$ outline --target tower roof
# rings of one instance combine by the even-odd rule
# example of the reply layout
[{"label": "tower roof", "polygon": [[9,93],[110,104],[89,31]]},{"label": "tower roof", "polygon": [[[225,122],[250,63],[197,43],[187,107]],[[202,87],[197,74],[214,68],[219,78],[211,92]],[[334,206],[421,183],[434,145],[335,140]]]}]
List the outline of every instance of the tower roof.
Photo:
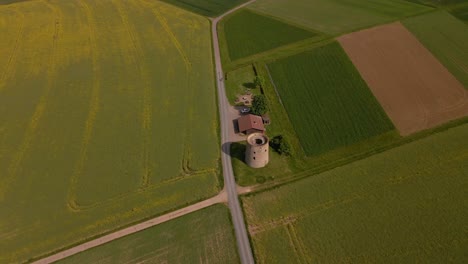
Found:
[{"label": "tower roof", "polygon": [[239,131],[242,132],[246,131],[250,129],[255,129],[260,131],[264,131],[265,130],[262,118],[259,116],[251,114],[247,114],[238,118]]}]

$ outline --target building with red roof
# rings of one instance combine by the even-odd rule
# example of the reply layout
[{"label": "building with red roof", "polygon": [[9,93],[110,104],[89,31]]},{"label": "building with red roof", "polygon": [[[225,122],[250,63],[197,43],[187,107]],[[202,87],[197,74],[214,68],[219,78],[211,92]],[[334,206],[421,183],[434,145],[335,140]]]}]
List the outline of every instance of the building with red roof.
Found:
[{"label": "building with red roof", "polygon": [[247,135],[253,133],[258,132],[262,133],[266,130],[265,129],[262,118],[263,117],[251,114],[246,114],[248,115],[244,115],[237,119],[238,124],[239,132]]}]

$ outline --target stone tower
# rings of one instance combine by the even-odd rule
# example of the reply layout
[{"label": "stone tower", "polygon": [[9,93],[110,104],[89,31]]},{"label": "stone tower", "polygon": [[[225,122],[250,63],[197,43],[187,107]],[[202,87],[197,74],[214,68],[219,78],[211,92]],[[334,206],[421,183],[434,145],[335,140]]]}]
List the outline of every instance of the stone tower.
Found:
[{"label": "stone tower", "polygon": [[261,133],[251,133],[247,138],[247,144],[245,156],[245,162],[251,167],[255,168],[259,168],[263,167],[267,165],[269,161],[269,140],[267,136]]}]

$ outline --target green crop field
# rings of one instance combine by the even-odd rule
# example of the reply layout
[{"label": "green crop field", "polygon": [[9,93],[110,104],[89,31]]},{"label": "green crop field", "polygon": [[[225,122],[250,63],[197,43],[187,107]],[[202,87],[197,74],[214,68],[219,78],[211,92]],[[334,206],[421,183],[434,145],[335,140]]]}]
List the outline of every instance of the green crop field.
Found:
[{"label": "green crop field", "polygon": [[322,32],[334,35],[396,20],[400,18],[424,12],[433,9],[429,7],[401,0],[383,0],[379,1],[371,0],[293,0],[259,0],[248,7],[253,10],[264,13]]},{"label": "green crop field", "polygon": [[315,155],[378,135],[393,129],[392,124],[355,68],[338,43],[334,42],[327,45],[313,50],[270,63],[268,66],[282,102],[288,113],[289,118],[307,155]]},{"label": "green crop field", "polygon": [[86,263],[193,263],[197,262],[208,263],[239,263],[234,234],[229,217],[229,211],[225,205],[216,205],[190,214],[111,242],[70,257],[57,263],[75,263],[79,264]]},{"label": "green crop field", "polygon": [[144,218],[165,212],[216,194],[220,187],[216,104],[209,20],[163,2],[142,0],[134,1],[58,1],[32,1],[0,6],[0,152],[0,263],[22,262]]},{"label": "green crop field", "polygon": [[166,2],[185,9],[189,11],[197,13],[201,15],[210,17],[214,17],[218,16],[235,7],[247,1],[248,0],[226,0],[222,1],[216,0],[160,0]]},{"label": "green crop field", "polygon": [[450,13],[459,19],[465,22],[466,23],[468,23],[468,3],[464,4],[466,5],[461,5],[453,8],[453,9],[450,10]]},{"label": "green crop field", "polygon": [[313,37],[318,35],[317,33],[283,23],[283,22],[245,10],[242,10],[225,19],[220,26],[224,32],[230,60],[234,60],[265,51],[287,44]]},{"label": "green crop field", "polygon": [[407,19],[403,21],[404,25],[414,34],[425,47],[429,49],[450,72],[468,89],[468,26],[444,11],[434,12],[420,16]]},{"label": "green crop field", "polygon": [[16,3],[30,1],[32,0],[0,0],[0,5],[6,5]]},{"label": "green crop field", "polygon": [[468,142],[466,138],[468,131],[468,123],[362,160],[275,189],[244,197],[242,201],[257,263],[462,263],[466,263],[466,249],[468,245],[465,232],[467,215],[466,206],[466,192],[468,169]]},{"label": "green crop field", "polygon": [[434,6],[447,6],[454,5],[467,2],[465,1],[467,0],[405,0],[405,1],[422,4]]}]

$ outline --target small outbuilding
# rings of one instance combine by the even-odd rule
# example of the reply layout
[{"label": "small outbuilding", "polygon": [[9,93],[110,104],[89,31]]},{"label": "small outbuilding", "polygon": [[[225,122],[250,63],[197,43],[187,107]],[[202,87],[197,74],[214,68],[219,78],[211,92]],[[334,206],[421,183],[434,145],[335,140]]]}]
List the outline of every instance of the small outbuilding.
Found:
[{"label": "small outbuilding", "polygon": [[260,117],[262,117],[262,121],[264,125],[269,125],[271,123],[270,118],[268,114],[265,114]]},{"label": "small outbuilding", "polygon": [[258,133],[258,132],[262,133],[266,130],[265,129],[263,122],[262,117],[255,115],[251,114],[247,114],[237,119],[238,124],[239,132],[247,135],[253,133]]}]

